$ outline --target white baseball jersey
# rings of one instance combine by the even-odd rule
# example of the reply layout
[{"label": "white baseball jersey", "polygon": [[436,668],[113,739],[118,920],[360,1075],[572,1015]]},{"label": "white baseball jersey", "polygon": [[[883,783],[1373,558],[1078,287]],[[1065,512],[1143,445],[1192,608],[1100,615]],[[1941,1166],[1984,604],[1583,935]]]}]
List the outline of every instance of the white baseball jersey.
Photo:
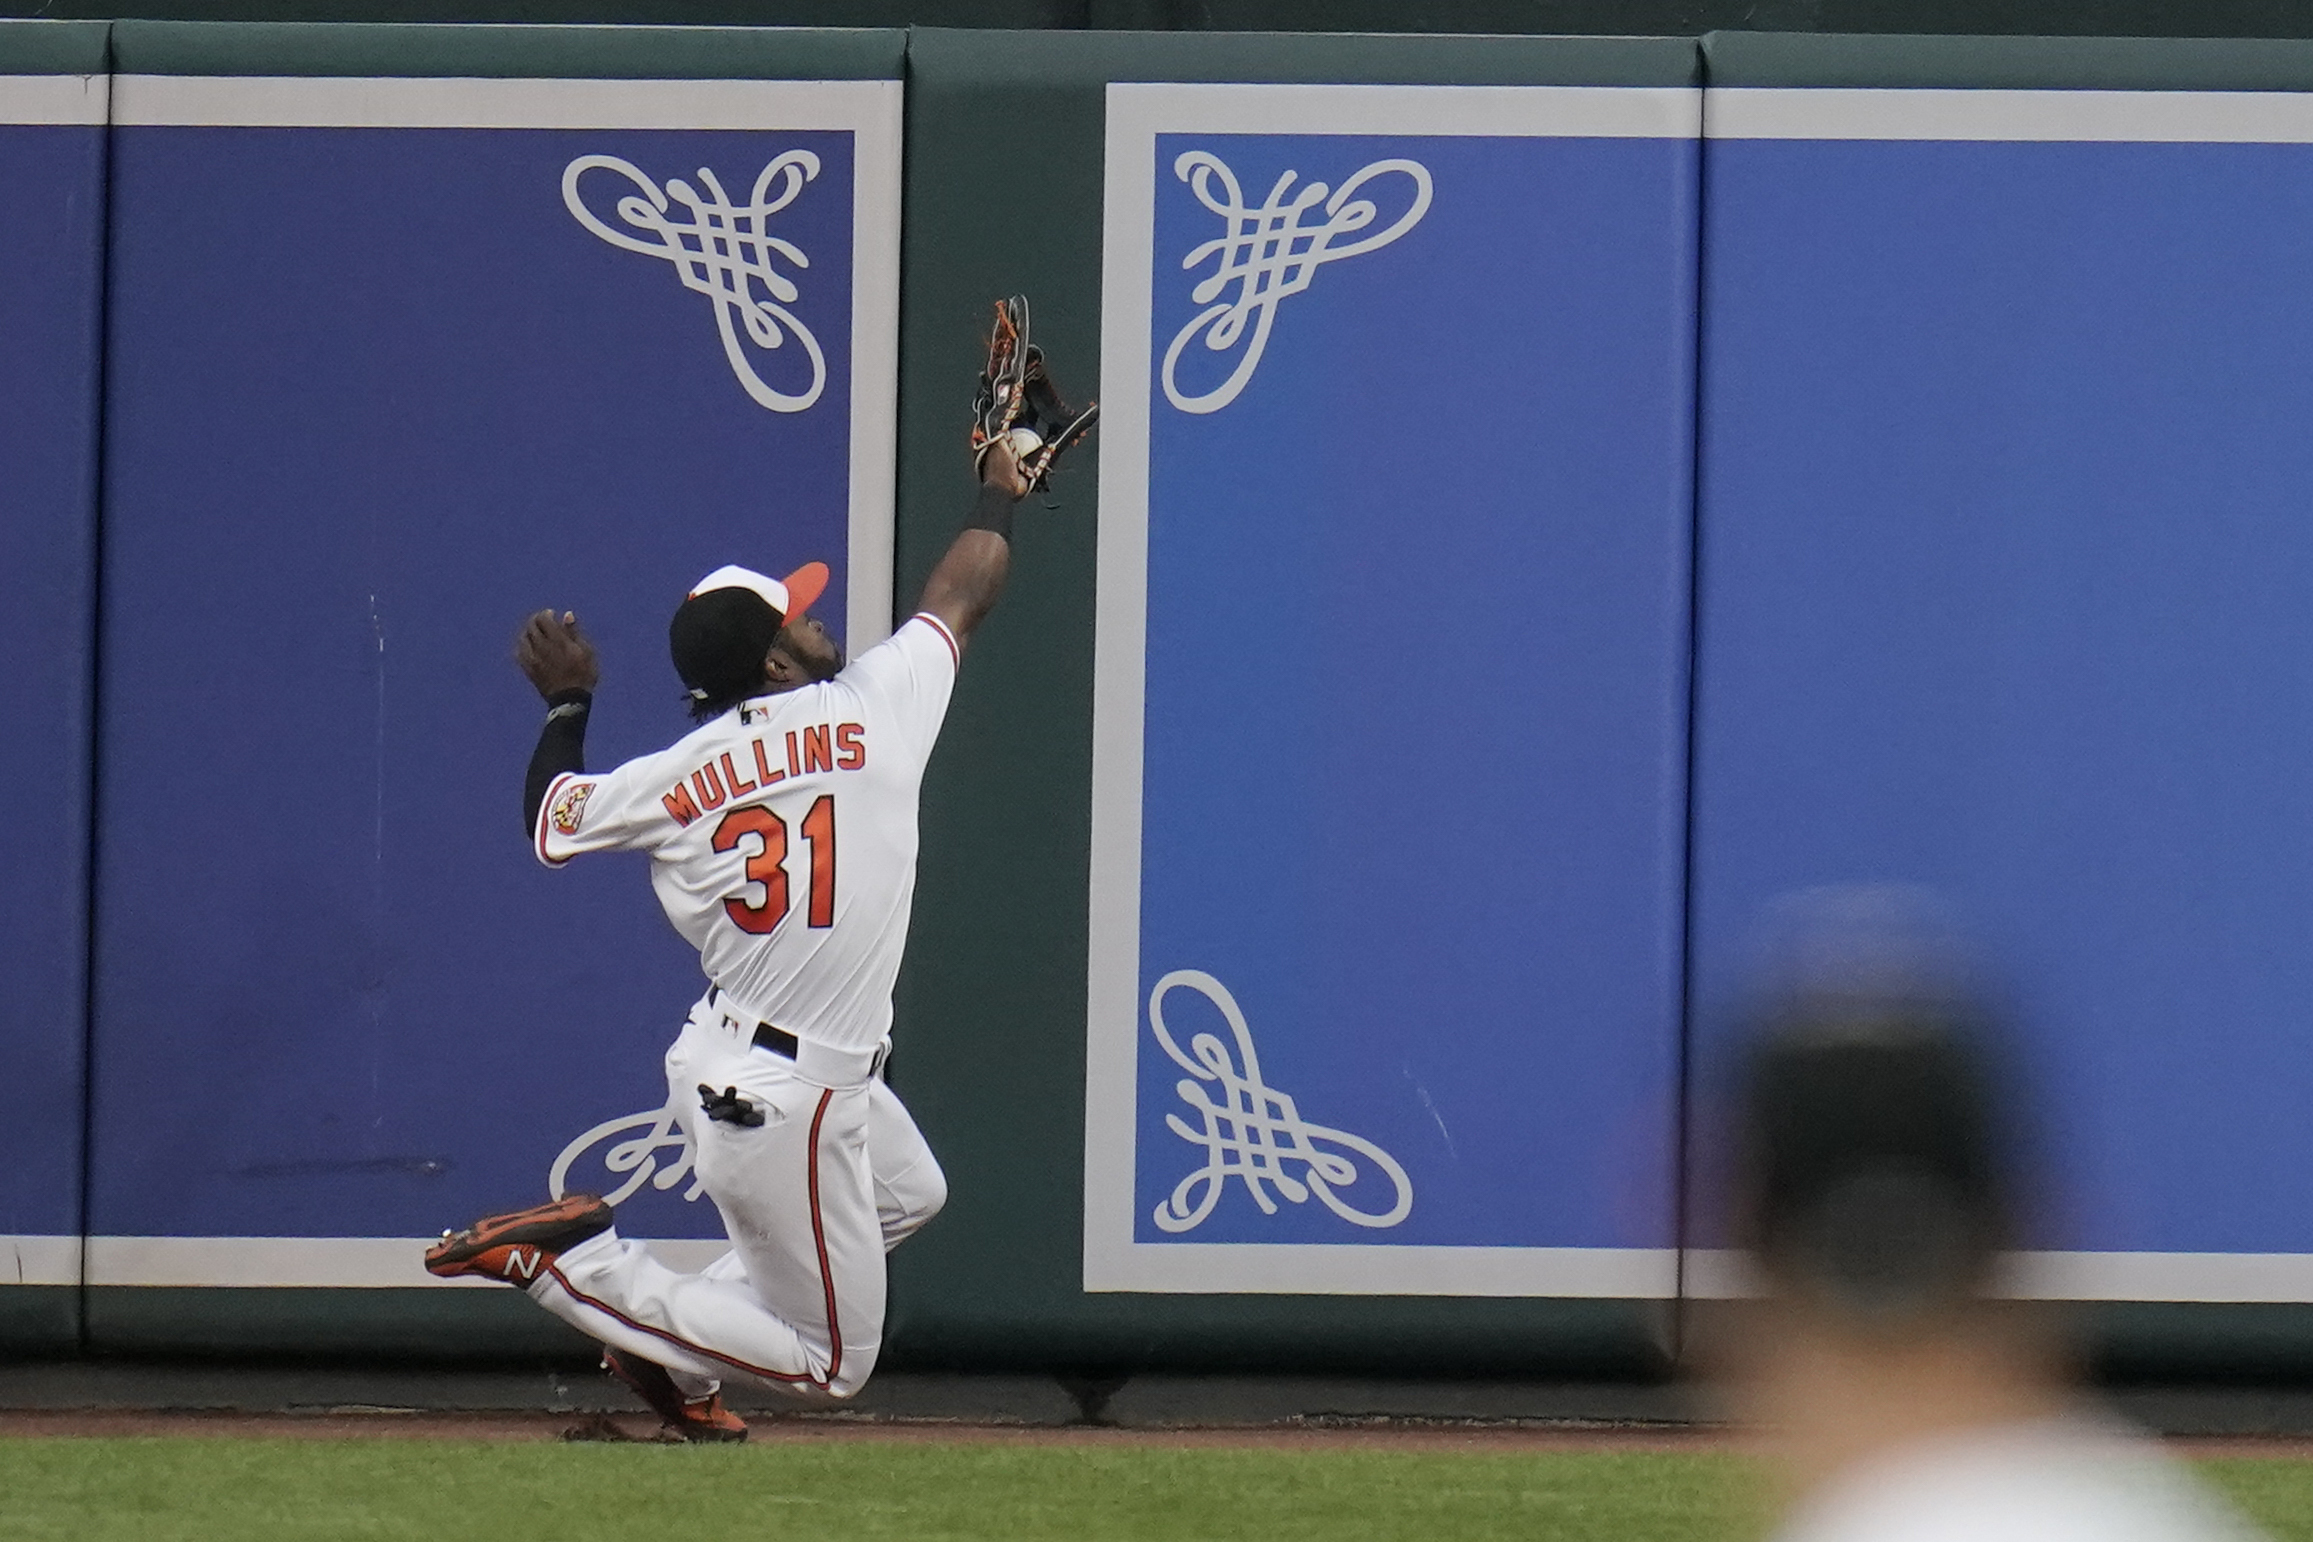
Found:
[{"label": "white baseball jersey", "polygon": [[839,1050],[872,1051],[890,1030],[892,992],[909,925],[918,849],[918,796],[921,777],[952,693],[961,650],[950,630],[934,616],[919,613],[828,681],[746,701],[663,750],[602,773],[567,773],[550,785],[534,834],[538,857],[554,867],[585,851],[623,849],[649,852],[654,890],[675,929],[701,952],[702,966],[734,1012]]},{"label": "white baseball jersey", "polygon": [[2153,1443],[2091,1418],[2059,1417],[1925,1439],[1849,1469],[1801,1502],[1780,1528],[1775,1542],[2260,1542],[2260,1535],[2186,1467]]}]

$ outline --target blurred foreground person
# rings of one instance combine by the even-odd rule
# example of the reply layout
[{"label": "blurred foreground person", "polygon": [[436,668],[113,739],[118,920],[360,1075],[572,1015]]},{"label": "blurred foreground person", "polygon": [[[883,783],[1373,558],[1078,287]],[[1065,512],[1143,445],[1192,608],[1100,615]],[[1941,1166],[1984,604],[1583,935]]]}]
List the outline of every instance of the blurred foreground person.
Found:
[{"label": "blurred foreground person", "polygon": [[2239,1542],[2256,1534],[2157,1446],[2097,1412],[2073,1388],[2045,1309],[1993,1297],[2000,1253],[2016,1245],[2022,1180],[2014,1092],[1987,1038],[1995,1024],[1956,947],[1920,898],[1898,890],[1816,891],[1787,902],[1752,1014],[1738,1107],[1737,1239],[1751,1254],[1767,1299],[1742,1306],[1730,1356],[1740,1416],[1770,1441],[1781,1479],[1778,1542]]}]

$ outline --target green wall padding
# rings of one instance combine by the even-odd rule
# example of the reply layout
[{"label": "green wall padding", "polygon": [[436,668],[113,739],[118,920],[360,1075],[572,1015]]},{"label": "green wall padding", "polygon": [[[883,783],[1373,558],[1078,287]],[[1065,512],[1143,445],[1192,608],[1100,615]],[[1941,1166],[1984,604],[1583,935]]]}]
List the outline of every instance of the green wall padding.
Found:
[{"label": "green wall padding", "polygon": [[645,79],[706,78],[891,79],[902,75],[907,34],[894,30],[825,31],[754,28],[535,28],[484,26],[401,26],[125,21],[113,28],[115,70],[123,74]]},{"label": "green wall padding", "polygon": [[39,21],[0,21],[0,74],[46,75],[63,74],[96,74],[105,72],[108,25],[98,22]]},{"label": "green wall padding", "polygon": [[2160,90],[2298,90],[2313,87],[2313,42],[2230,38],[1988,37],[1775,34],[1721,31],[1703,39],[1708,79],[1715,86],[1742,87]]},{"label": "green wall padding", "polygon": [[99,1286],[85,1292],[89,1341],[109,1357],[311,1358],[444,1364],[592,1368],[600,1347],[513,1289],[250,1289]]},{"label": "green wall padding", "polygon": [[409,24],[459,23],[570,27],[591,25],[786,28],[903,28],[910,25],[1033,27],[1081,25],[1086,0],[500,0],[498,0],[4,0],[0,14],[91,19]]}]

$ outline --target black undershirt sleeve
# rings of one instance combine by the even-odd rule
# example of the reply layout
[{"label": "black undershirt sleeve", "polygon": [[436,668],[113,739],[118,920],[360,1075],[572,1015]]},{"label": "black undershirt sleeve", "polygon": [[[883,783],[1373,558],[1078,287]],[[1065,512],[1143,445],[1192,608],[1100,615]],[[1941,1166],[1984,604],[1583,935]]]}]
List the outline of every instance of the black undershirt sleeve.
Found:
[{"label": "black undershirt sleeve", "polygon": [[989,530],[1009,542],[1012,536],[1017,498],[1007,491],[991,484],[982,484],[970,518],[965,527]]},{"label": "black undershirt sleeve", "polygon": [[553,693],[547,700],[548,713],[528,767],[524,793],[525,835],[534,838],[540,811],[552,782],[560,775],[584,771],[584,734],[592,693],[579,687]]}]

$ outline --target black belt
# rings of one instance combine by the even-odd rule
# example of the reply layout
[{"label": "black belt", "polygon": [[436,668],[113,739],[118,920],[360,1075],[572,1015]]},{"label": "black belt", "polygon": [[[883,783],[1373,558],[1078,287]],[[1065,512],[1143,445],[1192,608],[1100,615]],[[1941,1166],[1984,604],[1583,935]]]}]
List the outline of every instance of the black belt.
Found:
[{"label": "black belt", "polygon": [[[754,1047],[769,1050],[791,1060],[797,1057],[800,1046],[796,1036],[781,1029],[768,1022],[761,1022],[754,1031],[752,1041]],[[711,985],[708,995],[708,1004],[713,1007],[719,1000],[720,993],[719,986]]]}]

